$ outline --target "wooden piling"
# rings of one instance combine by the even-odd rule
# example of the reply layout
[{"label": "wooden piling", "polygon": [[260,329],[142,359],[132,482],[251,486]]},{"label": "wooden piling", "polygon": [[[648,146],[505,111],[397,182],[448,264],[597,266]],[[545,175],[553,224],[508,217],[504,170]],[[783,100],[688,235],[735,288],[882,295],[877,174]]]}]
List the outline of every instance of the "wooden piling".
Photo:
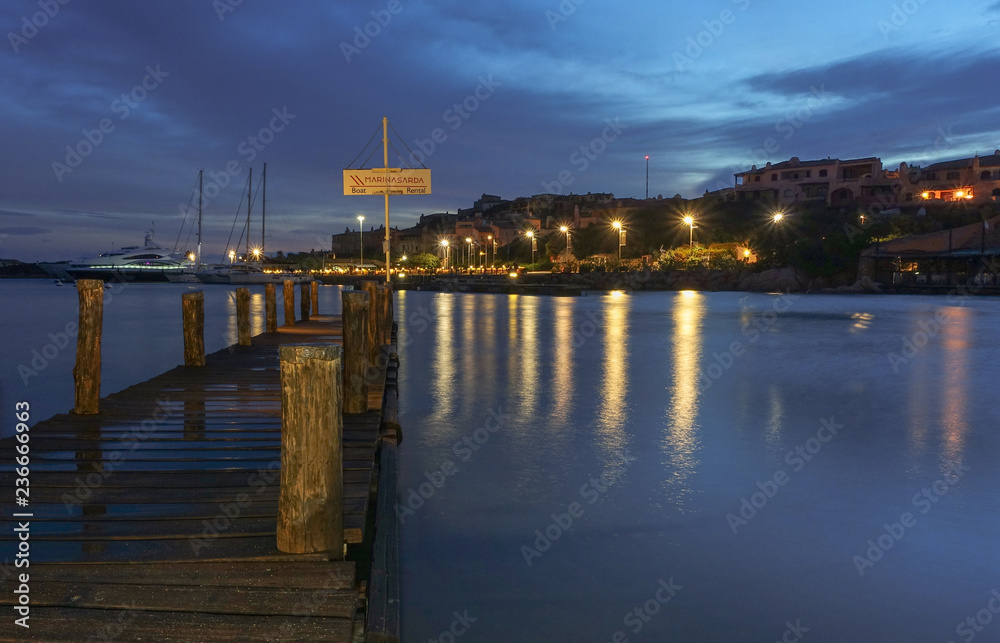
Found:
[{"label": "wooden piling", "polygon": [[381,344],[390,344],[392,319],[391,306],[391,286],[383,285],[379,285],[379,303],[380,307],[379,314],[380,323],[379,334]]},{"label": "wooden piling", "polygon": [[311,297],[308,283],[304,282],[300,284],[300,301],[301,321],[309,321],[310,317],[310,309]]},{"label": "wooden piling", "polygon": [[74,414],[95,414],[99,412],[100,387],[101,383],[101,349],[103,318],[103,295],[104,283],[100,280],[83,279],[76,282],[79,304],[79,317],[77,333],[77,351],[75,365],[73,371],[75,386],[75,401]]},{"label": "wooden piling", "polygon": [[196,291],[182,294],[184,353],[184,361],[187,366],[205,366],[204,329],[204,291]]},{"label": "wooden piling", "polygon": [[368,371],[369,363],[368,330],[370,295],[367,291],[352,290],[342,292],[343,347],[344,365],[343,382],[344,394],[343,412],[347,414],[362,413],[366,412],[368,407]]},{"label": "wooden piling", "polygon": [[311,303],[312,313],[315,317],[319,315],[318,306],[318,283],[315,279],[310,283],[311,291]]},{"label": "wooden piling", "polygon": [[277,331],[276,295],[274,283],[269,283],[265,285],[265,307],[266,329],[266,333],[273,333]]},{"label": "wooden piling", "polygon": [[295,323],[294,308],[294,286],[292,280],[285,280],[283,283],[284,307],[284,324],[287,326],[293,326]]},{"label": "wooden piling", "polygon": [[372,281],[362,281],[361,286],[369,295],[368,347],[369,353],[369,364],[376,367],[380,362],[380,354],[381,350],[378,332],[379,325],[377,299],[377,284]]},{"label": "wooden piling", "polygon": [[331,559],[343,560],[344,531],[343,522],[342,406],[341,371],[342,354],[340,346],[325,344],[321,345],[284,345],[279,348],[281,381],[282,419],[281,471],[277,525],[277,548],[284,553],[328,552]]},{"label": "wooden piling", "polygon": [[236,309],[237,315],[238,345],[243,346],[251,346],[251,338],[250,307],[250,295],[249,288],[244,287],[236,289]]}]

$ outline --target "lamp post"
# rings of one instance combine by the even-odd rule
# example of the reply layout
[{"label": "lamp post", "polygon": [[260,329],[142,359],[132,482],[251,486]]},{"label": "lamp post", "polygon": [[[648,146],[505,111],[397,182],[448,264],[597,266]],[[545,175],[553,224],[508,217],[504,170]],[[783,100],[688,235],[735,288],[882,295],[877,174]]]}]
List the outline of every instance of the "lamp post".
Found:
[{"label": "lamp post", "polygon": [[445,270],[447,271],[450,266],[449,260],[450,256],[450,251],[448,239],[444,239],[440,241],[440,245],[444,248],[445,252]]},{"label": "lamp post", "polygon": [[613,221],[612,224],[613,228],[617,230],[618,236],[618,257],[619,263],[621,262],[622,246],[624,245],[623,240],[623,234],[624,230],[621,221]]},{"label": "lamp post", "polygon": [[693,246],[693,236],[694,220],[693,216],[688,215],[683,218],[683,222],[689,226],[689,246]]},{"label": "lamp post", "polygon": [[784,216],[785,215],[781,212],[780,212],[773,214],[772,219],[775,224],[779,223],[783,220]]},{"label": "lamp post", "polygon": [[472,240],[470,237],[466,237],[466,249],[465,247],[467,257],[466,260],[467,268],[471,274],[472,264]]},{"label": "lamp post", "polygon": [[570,227],[564,225],[560,227],[560,231],[566,233],[566,260],[568,263],[571,252]]},{"label": "lamp post", "polygon": [[534,230],[529,230],[525,233],[530,242],[531,248],[531,262],[532,266],[535,263],[534,256],[535,249]]},{"label": "lamp post", "polygon": [[[486,248],[486,254],[484,262],[484,267],[488,266],[490,265],[489,260],[489,253],[492,246],[494,245],[493,236],[491,233],[488,237],[489,243]],[[494,260],[495,263],[495,247],[493,250]]]},{"label": "lamp post", "polygon": [[360,262],[359,269],[363,270],[363,227],[364,215],[358,215],[357,218],[359,222],[359,240]]}]

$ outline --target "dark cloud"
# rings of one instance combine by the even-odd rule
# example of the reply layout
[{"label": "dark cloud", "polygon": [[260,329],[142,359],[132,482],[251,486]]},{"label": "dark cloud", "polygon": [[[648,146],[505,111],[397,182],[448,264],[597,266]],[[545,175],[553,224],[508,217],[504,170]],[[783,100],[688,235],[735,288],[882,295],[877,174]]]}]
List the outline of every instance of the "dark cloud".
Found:
[{"label": "dark cloud", "polygon": [[50,230],[45,228],[33,227],[9,227],[5,228],[0,228],[0,234],[5,235],[28,236],[33,236],[53,232]]}]

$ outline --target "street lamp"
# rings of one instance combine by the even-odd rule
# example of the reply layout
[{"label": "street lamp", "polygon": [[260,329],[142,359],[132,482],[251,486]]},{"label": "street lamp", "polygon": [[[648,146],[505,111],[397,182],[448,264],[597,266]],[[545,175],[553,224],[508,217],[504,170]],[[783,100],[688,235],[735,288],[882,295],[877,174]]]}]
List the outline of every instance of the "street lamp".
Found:
[{"label": "street lamp", "polygon": [[772,219],[774,223],[779,223],[783,220],[784,216],[784,214],[780,212],[773,214]]},{"label": "street lamp", "polygon": [[445,270],[448,270],[450,266],[449,260],[450,258],[450,252],[449,243],[447,239],[442,239],[440,244],[445,250]]},{"label": "street lamp", "polygon": [[[492,233],[488,237],[489,243],[486,248],[486,254],[484,262],[486,266],[490,265],[489,260],[489,253],[491,246],[494,246],[494,242]],[[495,254],[495,247],[493,248],[494,262],[496,261]]]},{"label": "street lamp", "polygon": [[359,222],[359,242],[360,254],[359,252],[360,260],[360,267],[363,271],[363,227],[364,215],[358,215],[357,218]]},{"label": "street lamp", "polygon": [[536,247],[536,243],[534,237],[534,230],[529,230],[525,232],[527,237],[530,241],[531,249],[531,264],[533,265],[535,262],[534,255]]},{"label": "street lamp", "polygon": [[229,252],[229,256],[231,263],[231,264],[235,262],[236,254],[235,250],[230,250]]},{"label": "street lamp", "polygon": [[623,226],[621,221],[612,221],[612,226],[618,233],[618,256],[619,264],[621,260],[622,248],[624,245],[624,237],[623,239],[624,231]]},{"label": "street lamp", "polygon": [[471,273],[472,265],[472,239],[467,236],[465,240],[467,245],[466,247],[467,259],[467,267]]},{"label": "street lamp", "polygon": [[560,227],[560,231],[566,233],[566,260],[568,263],[571,253],[571,249],[570,228],[564,225]]},{"label": "street lamp", "polygon": [[692,215],[688,215],[683,218],[683,222],[689,226],[689,246],[693,246],[693,230],[695,221]]}]

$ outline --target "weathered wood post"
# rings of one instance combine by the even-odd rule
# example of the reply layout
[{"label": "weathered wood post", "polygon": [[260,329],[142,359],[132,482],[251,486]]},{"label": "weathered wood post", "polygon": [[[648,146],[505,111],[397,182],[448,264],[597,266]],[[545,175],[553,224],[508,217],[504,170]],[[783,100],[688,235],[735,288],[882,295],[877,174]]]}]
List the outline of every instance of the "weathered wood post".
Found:
[{"label": "weathered wood post", "polygon": [[383,324],[382,329],[382,344],[391,344],[391,336],[393,319],[392,318],[392,286],[389,284],[384,284],[380,287],[384,290],[381,315]]},{"label": "weathered wood post", "polygon": [[304,282],[300,284],[300,301],[301,321],[309,321],[310,317],[310,307],[311,297],[308,283]]},{"label": "weathered wood post", "polygon": [[370,295],[365,291],[352,290],[342,292],[343,347],[344,363],[343,381],[344,389],[343,413],[365,413],[368,407],[368,387],[367,376],[369,363],[368,330]]},{"label": "weathered wood post", "polygon": [[251,346],[251,338],[250,307],[250,295],[249,288],[244,287],[236,289],[236,309],[237,315],[238,345],[243,346]]},{"label": "weathered wood post", "polygon": [[369,295],[368,347],[369,353],[369,366],[377,366],[380,362],[380,354],[381,350],[378,334],[378,325],[377,286],[374,281],[361,281],[361,286]]},{"label": "weathered wood post", "polygon": [[283,283],[284,307],[284,321],[285,325],[290,326],[294,325],[295,321],[294,310],[294,286],[292,280],[285,280]]},{"label": "weathered wood post", "polygon": [[379,344],[383,345],[388,343],[389,333],[387,328],[387,324],[389,289],[383,284],[377,286],[377,298],[376,300],[378,325],[377,336]]},{"label": "weathered wood post", "polygon": [[204,329],[204,291],[196,291],[182,294],[184,353],[185,366],[205,366]]},{"label": "weathered wood post", "polygon": [[277,331],[277,322],[276,295],[274,283],[269,283],[265,285],[265,301],[266,332],[273,333]]},{"label": "weathered wood post", "polygon": [[282,397],[282,426],[281,467],[277,530],[277,546],[280,551],[290,553],[328,552],[332,559],[343,559],[344,530],[343,526],[342,409],[341,370],[342,357],[340,345],[284,345],[279,348]]},{"label": "weathered wood post", "polygon": [[311,293],[311,302],[312,314],[316,316],[320,315],[319,314],[318,307],[318,283],[315,279],[310,283]]},{"label": "weathered wood post", "polygon": [[76,282],[78,292],[79,312],[76,361],[73,371],[75,386],[75,401],[74,414],[95,414],[99,412],[102,355],[101,349],[103,318],[103,297],[104,283],[100,280],[83,279]]}]

